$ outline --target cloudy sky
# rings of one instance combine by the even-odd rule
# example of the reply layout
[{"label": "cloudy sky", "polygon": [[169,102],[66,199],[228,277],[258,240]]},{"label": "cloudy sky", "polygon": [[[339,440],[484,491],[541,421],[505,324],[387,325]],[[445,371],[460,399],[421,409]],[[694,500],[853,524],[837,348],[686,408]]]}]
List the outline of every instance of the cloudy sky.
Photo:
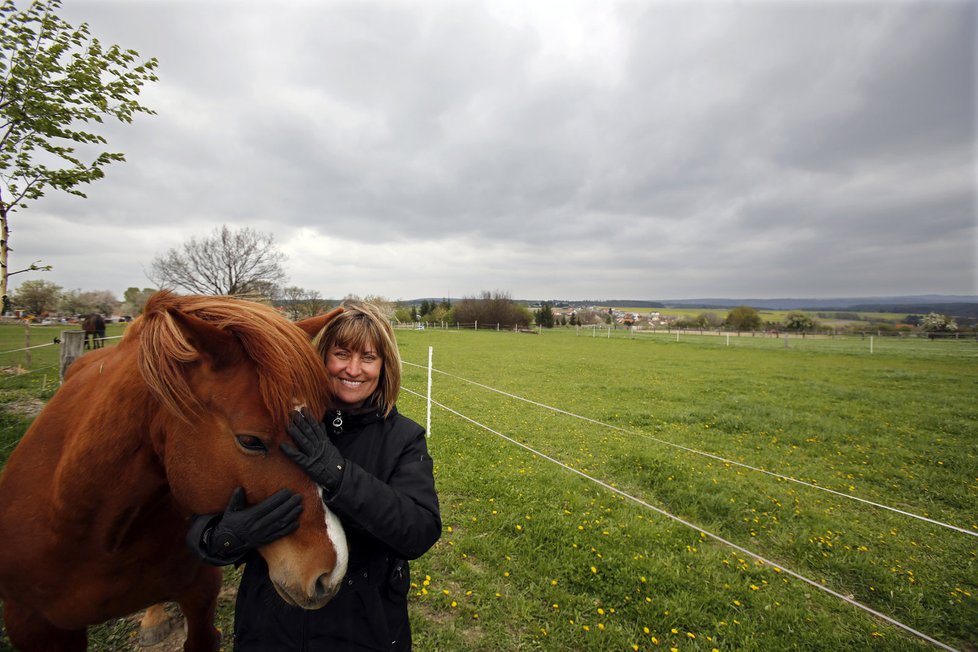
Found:
[{"label": "cloudy sky", "polygon": [[13,270],[40,259],[55,271],[15,276],[12,285],[33,277],[84,290],[152,286],[146,274],[155,255],[226,224],[269,232],[287,256],[288,282],[333,297],[374,294],[393,299],[470,296],[497,289],[519,298],[744,298],[978,294],[976,204],[976,1],[736,2],[425,0],[304,1],[70,0],[62,13],[71,23],[87,22],[99,38],[159,58],[159,79],[142,97],[159,114],[104,128],[112,150],[127,154],[81,199],[50,194],[13,217]]}]

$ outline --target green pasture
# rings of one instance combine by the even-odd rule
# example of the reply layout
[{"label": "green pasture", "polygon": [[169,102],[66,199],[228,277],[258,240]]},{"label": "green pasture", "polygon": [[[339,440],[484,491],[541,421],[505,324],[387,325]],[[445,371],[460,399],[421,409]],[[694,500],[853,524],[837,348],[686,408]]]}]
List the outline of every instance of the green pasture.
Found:
[{"label": "green pasture", "polygon": [[[790,570],[959,650],[974,650],[978,636],[978,537],[829,493],[815,485],[978,533],[978,341],[884,338],[785,338],[630,333],[624,330],[556,329],[536,334],[430,329],[397,331],[405,366],[400,411],[425,424],[428,346],[433,348],[433,406],[430,446],[441,500],[445,532],[435,548],[412,564],[411,606],[416,650],[914,650],[934,646],[788,574]],[[36,390],[24,376],[0,378],[0,463],[29,420],[7,404]],[[133,622],[122,620],[93,629],[91,650],[131,649]],[[228,596],[220,604],[219,627],[229,632],[233,606]],[[748,465],[801,481],[792,482],[730,463]],[[711,535],[770,560],[766,564]],[[657,508],[705,531],[671,520]]]}]

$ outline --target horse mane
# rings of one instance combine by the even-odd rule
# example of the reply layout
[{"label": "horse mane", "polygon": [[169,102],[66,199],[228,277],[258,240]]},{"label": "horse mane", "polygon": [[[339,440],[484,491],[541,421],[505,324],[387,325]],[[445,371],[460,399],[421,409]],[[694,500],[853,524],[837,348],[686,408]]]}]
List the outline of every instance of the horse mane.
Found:
[{"label": "horse mane", "polygon": [[260,391],[264,405],[279,427],[285,428],[290,412],[299,404],[305,404],[316,416],[325,412],[328,387],[325,367],[305,333],[268,306],[227,296],[181,296],[168,291],[160,291],[147,301],[142,315],[132,322],[126,331],[122,343],[136,341],[139,371],[144,382],[170,413],[186,420],[189,414],[200,414],[203,406],[191,390],[186,378],[186,366],[201,359],[208,351],[197,351],[173,315],[178,312],[203,321],[209,325],[234,336],[244,353],[256,366]]}]

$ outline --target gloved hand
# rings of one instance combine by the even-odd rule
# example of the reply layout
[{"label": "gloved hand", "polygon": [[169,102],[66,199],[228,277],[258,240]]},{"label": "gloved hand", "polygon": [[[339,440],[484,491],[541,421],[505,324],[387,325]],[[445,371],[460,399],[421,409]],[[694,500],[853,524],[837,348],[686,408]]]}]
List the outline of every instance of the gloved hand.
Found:
[{"label": "gloved hand", "polygon": [[238,560],[250,550],[283,537],[296,530],[299,525],[298,519],[302,511],[302,497],[284,488],[262,501],[250,507],[246,506],[244,490],[239,486],[233,493],[224,512],[211,526],[204,530],[199,545],[209,560],[227,564]]},{"label": "gloved hand", "polygon": [[333,445],[321,423],[310,417],[304,409],[293,411],[287,431],[299,449],[285,442],[280,445],[285,455],[302,468],[311,479],[324,488],[327,494],[332,495],[341,483],[346,462],[339,450]]}]

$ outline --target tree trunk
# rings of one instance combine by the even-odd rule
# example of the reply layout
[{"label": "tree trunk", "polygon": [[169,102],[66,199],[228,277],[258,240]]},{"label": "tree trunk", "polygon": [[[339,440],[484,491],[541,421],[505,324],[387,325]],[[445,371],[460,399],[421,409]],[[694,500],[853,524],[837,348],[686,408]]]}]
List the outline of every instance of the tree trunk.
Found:
[{"label": "tree trunk", "polygon": [[0,297],[2,297],[2,307],[0,307],[0,316],[6,314],[8,303],[8,241],[9,237],[8,216],[7,206],[0,201]]}]

